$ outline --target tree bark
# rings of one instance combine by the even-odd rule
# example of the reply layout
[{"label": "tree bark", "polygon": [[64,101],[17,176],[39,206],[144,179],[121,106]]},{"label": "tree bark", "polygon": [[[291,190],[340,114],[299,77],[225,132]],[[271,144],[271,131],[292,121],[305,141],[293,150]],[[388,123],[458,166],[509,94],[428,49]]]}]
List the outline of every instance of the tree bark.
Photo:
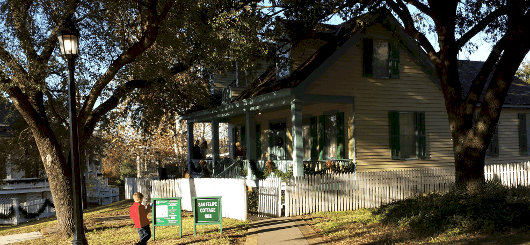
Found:
[{"label": "tree bark", "polygon": [[71,165],[68,164],[60,144],[53,132],[45,113],[44,107],[39,98],[39,93],[31,97],[26,97],[18,88],[12,88],[8,91],[15,106],[27,123],[32,133],[39,151],[48,179],[56,211],[56,215],[58,222],[58,233],[63,236],[69,236],[73,234],[74,229],[72,189],[72,185],[71,176],[72,176]]}]

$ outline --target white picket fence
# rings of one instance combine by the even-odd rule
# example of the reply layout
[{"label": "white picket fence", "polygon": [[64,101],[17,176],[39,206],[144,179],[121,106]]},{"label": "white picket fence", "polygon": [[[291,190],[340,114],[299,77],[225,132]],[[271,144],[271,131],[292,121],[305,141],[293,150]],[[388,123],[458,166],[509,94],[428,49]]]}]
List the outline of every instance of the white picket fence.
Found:
[{"label": "white picket fence", "polygon": [[47,206],[41,214],[34,218],[27,218],[23,216],[20,212],[19,207],[28,213],[38,213],[38,211],[45,203],[46,199],[33,200],[31,201],[20,203],[18,198],[13,198],[13,204],[0,204],[0,214],[7,215],[14,211],[14,215],[9,219],[0,219],[0,224],[11,224],[16,225],[20,223],[51,216],[55,215],[55,208]]},{"label": "white picket fence", "polygon": [[519,185],[526,186],[530,186],[530,162],[523,162],[519,163],[494,164],[485,166],[485,176],[486,180],[496,180],[500,181],[503,185],[508,186],[515,186]]},{"label": "white picket fence", "polygon": [[182,210],[192,211],[192,197],[222,196],[222,217],[243,220],[247,220],[247,203],[246,180],[242,179],[201,178],[187,178],[167,180],[133,179],[127,177],[125,186],[126,194],[126,199],[132,199],[132,195],[137,191],[142,193],[146,198],[143,199],[149,203],[151,198],[182,197]]},{"label": "white picket fence", "polygon": [[258,213],[257,215],[261,217],[265,216],[280,217],[281,215],[281,209],[282,205],[281,200],[281,187],[282,183],[280,178],[270,178],[258,182]]},{"label": "white picket fence", "polygon": [[296,177],[287,181],[285,195],[285,216],[293,216],[308,213],[331,211],[339,211],[378,207],[396,200],[400,200],[421,193],[436,191],[445,192],[454,184],[454,168],[429,168],[427,169],[419,169],[388,171],[368,172],[351,173],[343,174],[332,174]]},{"label": "white picket fence", "polygon": [[[306,213],[352,210],[378,207],[396,200],[401,200],[417,194],[437,191],[446,193],[454,184],[455,173],[453,167],[434,168],[388,171],[349,173],[351,174],[333,174],[297,177],[288,180],[285,186],[284,203],[281,204],[281,190],[280,184],[274,184],[278,179],[260,181],[258,185],[264,189],[258,191],[259,198],[258,209],[260,215],[271,216],[278,216],[278,211],[283,207],[285,216],[294,216]],[[514,186],[519,185],[530,186],[530,162],[485,165],[485,180],[496,180],[507,186]]]}]

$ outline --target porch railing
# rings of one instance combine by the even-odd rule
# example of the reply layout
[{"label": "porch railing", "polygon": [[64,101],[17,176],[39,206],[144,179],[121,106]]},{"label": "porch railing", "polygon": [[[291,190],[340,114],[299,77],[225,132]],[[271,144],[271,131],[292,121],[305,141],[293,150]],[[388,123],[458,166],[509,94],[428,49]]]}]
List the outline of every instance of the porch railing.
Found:
[{"label": "porch railing", "polygon": [[[247,169],[247,171],[251,171],[249,168],[249,161],[244,159],[241,167],[235,159],[229,159],[225,158],[217,164],[214,168],[214,172],[213,176],[216,178],[238,178],[242,177],[240,174],[242,170]],[[325,170],[327,174],[332,172],[330,170],[326,170],[326,166],[327,160],[311,160],[307,161],[303,161],[305,169],[314,172]],[[356,172],[356,166],[352,159],[337,159],[335,160],[330,160],[333,162],[335,170],[351,170],[349,172]],[[293,164],[293,160],[273,160],[274,163],[277,169],[283,172],[287,172],[291,168]],[[257,160],[256,164],[259,171],[266,171],[266,165],[267,160]],[[255,180],[255,176],[251,174],[251,179]]]},{"label": "porch railing", "polygon": [[[329,160],[333,162],[334,168],[340,170],[344,170],[348,168],[353,170],[353,172],[356,172],[356,163],[352,160],[354,159],[336,159],[332,160]],[[308,161],[304,161],[304,168],[316,172],[325,170],[327,167],[326,165],[328,160],[306,160]],[[332,173],[331,170],[327,169],[325,173]]]}]

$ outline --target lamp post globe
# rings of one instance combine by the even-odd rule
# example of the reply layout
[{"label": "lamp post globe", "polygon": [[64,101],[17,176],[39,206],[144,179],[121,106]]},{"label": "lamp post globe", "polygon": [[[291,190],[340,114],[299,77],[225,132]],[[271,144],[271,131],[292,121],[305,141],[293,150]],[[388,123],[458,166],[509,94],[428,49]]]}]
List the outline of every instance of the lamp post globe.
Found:
[{"label": "lamp post globe", "polygon": [[81,176],[79,160],[79,153],[76,108],[76,92],[74,74],[75,60],[79,54],[79,33],[70,15],[63,23],[57,35],[61,53],[67,62],[68,63],[69,77],[68,87],[69,101],[70,135],[71,150],[69,159],[72,167],[72,182],[74,217],[75,227],[73,244],[88,244],[85,236],[83,222],[82,206],[80,192],[81,194]]}]

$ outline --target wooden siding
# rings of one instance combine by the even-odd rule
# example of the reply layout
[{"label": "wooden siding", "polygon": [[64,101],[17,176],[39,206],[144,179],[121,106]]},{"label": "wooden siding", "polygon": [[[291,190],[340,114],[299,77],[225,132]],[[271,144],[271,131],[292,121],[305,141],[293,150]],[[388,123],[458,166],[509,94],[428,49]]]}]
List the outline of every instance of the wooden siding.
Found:
[{"label": "wooden siding", "polygon": [[486,157],[485,164],[500,164],[504,163],[525,162],[530,160],[530,156],[521,156],[519,150],[519,124],[518,113],[530,113],[530,110],[524,110],[504,109],[501,114],[498,126],[499,150],[499,157]]},{"label": "wooden siding", "polygon": [[[362,60],[362,51],[359,45],[355,45],[316,81],[308,89],[305,93],[355,97],[355,136],[357,152],[356,158],[359,171],[367,171],[412,168],[437,167],[454,166],[454,161],[450,130],[442,92],[437,87],[403,49],[400,50],[400,79],[376,79],[363,77]],[[419,160],[391,160],[388,111],[425,111],[426,125],[427,159]],[[382,27],[378,26],[368,31],[375,38],[391,39],[390,33],[383,31]],[[349,132],[347,137],[351,137]]]}]

